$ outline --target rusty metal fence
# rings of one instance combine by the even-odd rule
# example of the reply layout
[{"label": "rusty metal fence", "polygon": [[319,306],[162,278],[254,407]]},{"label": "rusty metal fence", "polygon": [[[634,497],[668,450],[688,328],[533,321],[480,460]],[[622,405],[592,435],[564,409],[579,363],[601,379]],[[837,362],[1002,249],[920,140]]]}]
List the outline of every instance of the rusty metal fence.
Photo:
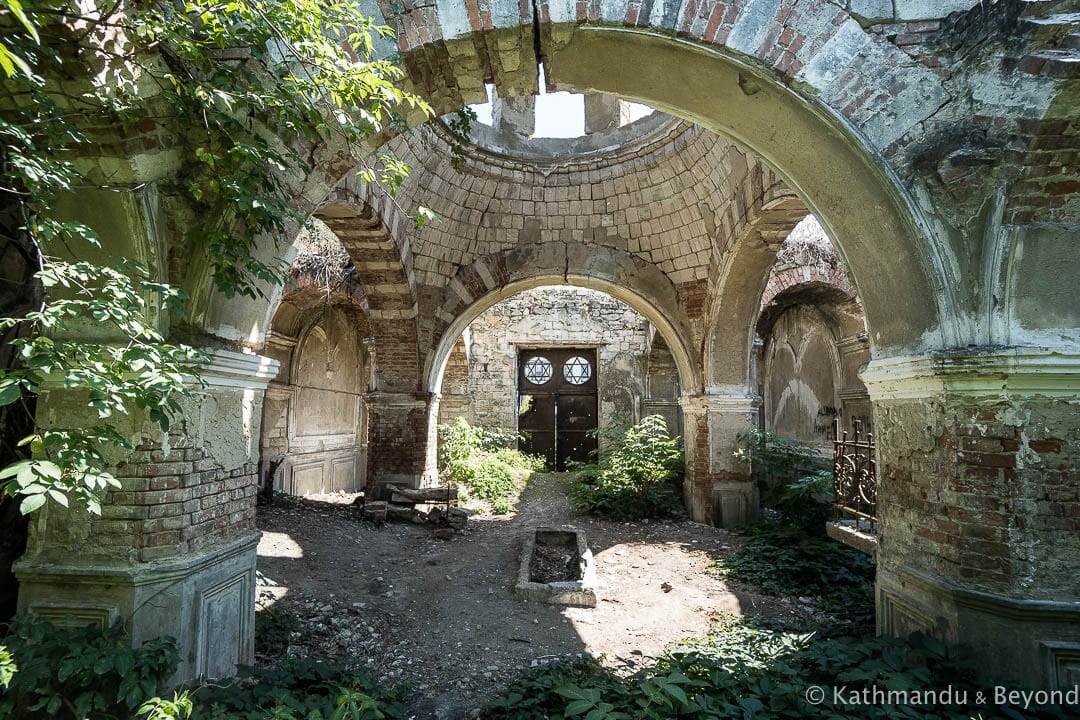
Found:
[{"label": "rusty metal fence", "polygon": [[854,421],[851,437],[847,431],[842,429],[838,418],[835,424],[833,466],[834,490],[834,521],[853,527],[857,531],[875,534],[877,529],[876,506],[877,484],[874,439],[872,433],[863,433],[862,424],[859,420]]}]

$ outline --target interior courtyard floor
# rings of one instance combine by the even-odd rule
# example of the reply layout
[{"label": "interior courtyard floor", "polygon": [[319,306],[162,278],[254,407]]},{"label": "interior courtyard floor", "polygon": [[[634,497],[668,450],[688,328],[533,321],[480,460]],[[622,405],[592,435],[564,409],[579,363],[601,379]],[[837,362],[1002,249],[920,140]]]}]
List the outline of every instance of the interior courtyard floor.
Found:
[{"label": "interior courtyard floor", "polygon": [[[290,501],[259,509],[260,613],[270,608],[299,622],[275,650],[292,656],[331,657],[368,664],[389,684],[406,683],[410,688],[413,718],[475,718],[478,708],[519,671],[559,656],[590,653],[609,665],[626,667],[678,640],[707,632],[711,619],[724,612],[802,617],[813,612],[805,604],[763,596],[719,579],[708,571],[711,561],[738,548],[743,536],[684,520],[625,523],[582,516],[568,503],[569,474],[534,474],[515,516],[472,517],[467,530],[448,541],[435,539],[427,526],[391,522],[379,528],[356,519],[352,507],[342,502]],[[584,530],[597,568],[597,607],[593,609],[552,606],[521,600],[512,595],[524,536],[531,528],[570,525]],[[263,652],[261,663],[274,659]],[[260,620],[256,631],[266,632]]]}]

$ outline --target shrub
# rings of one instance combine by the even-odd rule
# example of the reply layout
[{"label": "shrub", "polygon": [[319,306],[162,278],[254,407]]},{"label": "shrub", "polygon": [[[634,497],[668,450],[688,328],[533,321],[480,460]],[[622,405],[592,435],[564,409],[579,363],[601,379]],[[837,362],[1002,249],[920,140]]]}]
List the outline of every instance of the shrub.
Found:
[{"label": "shrub", "polygon": [[505,464],[513,468],[526,469],[535,472],[544,472],[546,469],[546,463],[544,458],[540,456],[526,454],[516,449],[503,448],[498,450],[494,453],[494,457]]},{"label": "shrub", "polygon": [[470,425],[464,418],[457,417],[453,425],[440,425],[440,464],[443,473],[464,490],[468,498],[479,501],[498,514],[512,512],[516,501],[528,477],[532,472],[545,470],[543,458],[527,455],[510,447],[520,437],[515,433],[505,430],[481,428]]},{"label": "shrub", "polygon": [[773,433],[753,429],[740,436],[743,445],[733,453],[736,460],[750,465],[755,479],[763,492],[761,504],[778,512],[784,523],[800,528],[812,535],[825,535],[825,524],[830,517],[833,498],[832,472],[827,460],[815,449],[793,440],[781,437]]},{"label": "shrub", "polygon": [[[641,720],[751,718],[755,720],[829,718],[968,718],[991,709],[980,703],[977,694],[989,686],[978,678],[971,654],[965,650],[949,648],[935,640],[917,635],[905,640],[883,637],[820,639],[791,626],[728,617],[707,636],[676,646],[627,678],[621,678],[590,659],[561,661],[518,676],[501,696],[487,706],[484,717],[494,720],[540,720],[544,718],[585,718],[589,720]],[[831,692],[825,692],[822,703],[812,705],[806,698],[811,688],[845,687],[849,694],[868,688],[917,691],[952,689],[955,695],[939,703],[932,699],[922,704],[892,705],[834,702]],[[1049,706],[1004,714],[1008,717],[1068,718],[1064,708]]]},{"label": "shrub", "polygon": [[39,720],[43,718],[131,718],[143,703],[157,694],[160,686],[176,669],[179,658],[174,639],[165,637],[148,641],[134,649],[121,627],[105,629],[95,626],[76,628],[56,628],[49,622],[28,618],[19,618],[12,622],[0,644],[4,646],[9,657],[0,674],[7,679],[7,689],[0,697],[0,720]]},{"label": "shrub", "polygon": [[174,694],[171,700],[155,696],[163,682],[174,673],[179,660],[174,639],[161,637],[134,649],[120,626],[105,630],[98,627],[60,628],[34,618],[20,618],[12,623],[0,646],[0,720],[42,720],[49,717],[65,720],[182,720],[189,716],[194,720],[370,720],[404,718],[403,707],[396,693],[379,686],[367,669],[288,659],[275,668],[241,668],[237,677],[222,684],[207,684]]},{"label": "shrub", "polygon": [[[476,453],[494,454],[500,451],[513,449],[521,437],[519,433],[499,428],[487,428],[470,425],[465,418],[459,416],[450,424],[439,425],[439,450],[440,464],[445,467],[455,460],[463,460]],[[527,457],[519,452],[520,457]]]},{"label": "shrub", "polygon": [[586,513],[622,520],[649,518],[677,517],[683,513],[680,486],[683,474],[683,453],[680,439],[670,437],[664,418],[658,414],[644,417],[636,426],[624,421],[618,421],[597,432],[603,449],[597,462],[579,468],[577,481],[571,493],[571,502],[578,509]]}]

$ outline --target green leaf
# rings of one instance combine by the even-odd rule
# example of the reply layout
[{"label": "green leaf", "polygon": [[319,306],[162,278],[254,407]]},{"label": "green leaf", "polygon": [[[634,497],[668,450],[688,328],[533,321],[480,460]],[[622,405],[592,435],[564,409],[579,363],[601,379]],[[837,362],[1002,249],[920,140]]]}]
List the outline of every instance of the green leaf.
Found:
[{"label": "green leaf", "polygon": [[0,470],[0,480],[15,476],[21,472],[33,462],[30,460],[20,460],[6,467],[2,470]]},{"label": "green leaf", "polygon": [[16,380],[5,379],[4,381],[0,381],[0,406],[4,406],[13,403],[21,397],[21,384]]},{"label": "green leaf", "polygon": [[38,494],[25,497],[20,504],[20,513],[24,515],[30,514],[44,505],[46,501],[46,496],[43,494]]}]

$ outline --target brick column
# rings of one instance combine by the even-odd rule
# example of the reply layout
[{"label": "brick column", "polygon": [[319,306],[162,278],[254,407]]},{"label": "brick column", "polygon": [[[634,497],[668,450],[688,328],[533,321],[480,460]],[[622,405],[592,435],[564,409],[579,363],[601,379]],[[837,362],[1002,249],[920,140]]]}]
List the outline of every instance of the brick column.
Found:
[{"label": "brick column", "polygon": [[878,632],[900,635],[921,631],[976,647],[985,675],[1007,677],[1033,687],[1072,687],[1080,674],[1080,355],[1042,350],[1016,349],[877,359],[861,375],[872,397],[879,472],[878,514],[880,521],[877,585]]},{"label": "brick column", "polygon": [[756,426],[761,399],[750,395],[705,394],[701,395],[683,395],[680,401],[683,413],[684,441],[686,448],[686,479],[684,485],[684,499],[692,519],[719,527],[734,527],[746,525],[757,515],[757,498],[750,475],[749,467],[736,462],[731,454],[739,447],[738,435]]},{"label": "brick column", "polygon": [[381,486],[392,483],[416,487],[430,486],[437,483],[436,457],[439,396],[434,393],[420,393],[371,392],[365,395],[365,411],[368,426],[367,479],[366,491],[369,497],[379,497]]},{"label": "brick column", "polygon": [[[27,553],[14,566],[20,582],[19,611],[63,623],[76,624],[124,622],[136,644],[163,634],[177,637],[182,661],[173,681],[179,682],[200,676],[219,677],[233,674],[236,664],[253,662],[254,591],[256,550],[255,505],[259,428],[263,392],[278,363],[265,357],[215,350],[201,374],[205,384],[192,389],[193,397],[183,400],[183,416],[165,436],[142,418],[131,418],[130,436],[143,438],[135,450],[118,459],[116,474],[123,487],[105,495],[100,519],[78,509],[66,511],[52,503],[33,517]],[[81,418],[94,422],[77,392],[50,389],[40,397],[38,423],[45,427],[61,416],[67,425]]]}]

